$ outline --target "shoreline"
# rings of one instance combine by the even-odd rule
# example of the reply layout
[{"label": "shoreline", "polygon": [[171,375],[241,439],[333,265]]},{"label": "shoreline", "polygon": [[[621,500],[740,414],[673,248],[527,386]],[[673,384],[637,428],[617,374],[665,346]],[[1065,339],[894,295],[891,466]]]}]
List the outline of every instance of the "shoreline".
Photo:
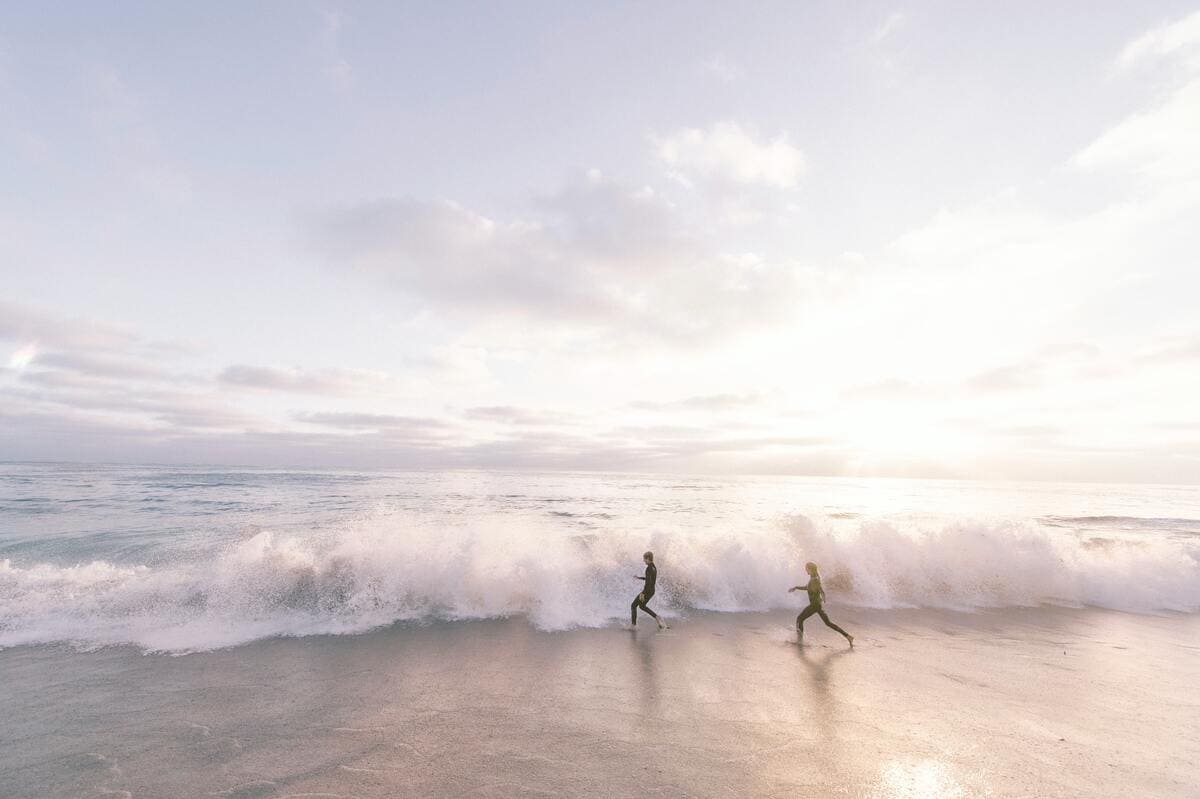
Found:
[{"label": "shoreline", "polygon": [[[312,641],[325,643],[378,636],[416,634],[424,631],[462,629],[496,625],[522,625],[532,633],[553,637],[610,631],[630,631],[628,621],[614,615],[608,623],[597,626],[583,625],[547,629],[534,624],[524,612],[513,615],[475,618],[429,617],[418,619],[401,619],[367,629],[339,632],[312,632],[274,634],[230,644],[194,648],[166,649],[128,642],[116,643],[94,643],[63,640],[14,644],[0,647],[0,659],[7,653],[52,653],[66,657],[71,655],[88,656],[106,652],[152,657],[182,658],[231,653],[275,643]],[[891,624],[928,622],[937,619],[970,628],[984,629],[999,621],[1019,620],[1033,624],[1038,617],[1057,619],[1062,615],[1097,614],[1123,616],[1133,619],[1187,622],[1192,619],[1200,628],[1200,613],[1170,609],[1132,610],[1094,605],[1073,605],[1048,602],[1035,605],[996,607],[904,607],[882,608],[827,602],[826,606],[834,623],[843,618],[860,618],[883,629]],[[783,626],[794,632],[794,619],[807,604],[798,599],[793,607],[737,611],[688,608],[681,611],[656,605],[652,607],[671,627],[729,619],[732,624],[740,619],[791,618],[793,623]],[[806,640],[814,630],[827,630],[817,615],[805,622]],[[654,619],[639,611],[638,632],[654,630]],[[857,644],[862,644],[857,634],[851,630]]]}]

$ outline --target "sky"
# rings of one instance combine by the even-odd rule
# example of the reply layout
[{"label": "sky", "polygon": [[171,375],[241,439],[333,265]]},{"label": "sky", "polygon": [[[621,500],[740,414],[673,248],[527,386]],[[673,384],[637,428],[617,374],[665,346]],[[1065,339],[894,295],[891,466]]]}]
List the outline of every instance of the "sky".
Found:
[{"label": "sky", "polygon": [[0,459],[356,468],[489,468],[1200,483],[1200,5],[1178,2],[800,3],[10,3],[0,7]]}]

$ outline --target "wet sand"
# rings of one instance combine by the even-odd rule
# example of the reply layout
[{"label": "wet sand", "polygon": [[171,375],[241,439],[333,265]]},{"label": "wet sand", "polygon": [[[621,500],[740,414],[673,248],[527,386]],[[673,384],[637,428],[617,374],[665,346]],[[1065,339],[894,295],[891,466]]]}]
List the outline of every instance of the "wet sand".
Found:
[{"label": "wet sand", "polygon": [[117,647],[82,654],[66,647],[23,647],[0,651],[0,771],[4,797],[390,797],[627,796],[766,797],[810,794],[855,797],[1196,797],[1200,788],[1200,616],[1150,617],[1104,611],[1045,608],[972,613],[830,609],[858,639],[853,651],[814,618],[804,647],[795,646],[791,614],[691,614],[664,632],[610,628],[544,634],[519,620],[396,627],[358,636],[276,639],[216,652],[167,657]]}]

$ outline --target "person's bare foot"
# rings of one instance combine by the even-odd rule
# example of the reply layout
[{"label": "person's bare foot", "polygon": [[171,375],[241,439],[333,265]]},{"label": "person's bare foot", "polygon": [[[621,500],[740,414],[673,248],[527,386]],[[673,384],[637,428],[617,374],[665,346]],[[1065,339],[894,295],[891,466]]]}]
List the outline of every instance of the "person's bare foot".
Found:
[{"label": "person's bare foot", "polygon": [[658,629],[661,630],[665,629],[669,629],[669,626],[667,624],[660,620],[658,620]]},{"label": "person's bare foot", "polygon": [[851,648],[853,648],[854,644],[854,637],[851,635],[847,635],[847,639]]}]

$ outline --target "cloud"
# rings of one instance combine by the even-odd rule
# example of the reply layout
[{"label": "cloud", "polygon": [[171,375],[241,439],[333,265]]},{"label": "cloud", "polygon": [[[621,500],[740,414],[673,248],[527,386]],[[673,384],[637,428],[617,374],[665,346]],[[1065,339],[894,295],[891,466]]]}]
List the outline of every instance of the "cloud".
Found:
[{"label": "cloud", "polygon": [[698,244],[682,223],[673,205],[648,186],[630,187],[605,177],[600,171],[592,169],[583,178],[569,181],[559,192],[537,199],[535,204],[545,215],[538,223],[556,245],[560,260],[582,261],[610,271],[627,272],[661,268],[669,258],[687,257],[696,253]]},{"label": "cloud", "polygon": [[991,428],[988,431],[996,435],[1030,439],[1045,442],[1063,435],[1065,431],[1062,427],[1055,425],[1035,424],[1019,425],[999,426]]},{"label": "cloud", "polygon": [[1079,152],[1073,159],[1074,165],[1087,170],[1129,170],[1144,177],[1164,182],[1195,179],[1200,173],[1200,137],[1195,132],[1200,129],[1200,12],[1149,31],[1126,46],[1117,58],[1117,67],[1125,69],[1154,60],[1167,60],[1181,78],[1158,104],[1128,118],[1107,131]]},{"label": "cloud", "polygon": [[651,189],[627,187],[593,171],[554,194],[534,199],[531,217],[499,221],[452,202],[387,199],[363,203],[318,216],[312,220],[313,245],[332,268],[357,272],[391,286],[411,301],[454,312],[479,324],[492,317],[515,319],[533,317],[555,323],[556,328],[625,339],[648,336],[683,344],[766,322],[795,297],[796,275],[792,266],[767,263],[756,255],[717,253],[686,225],[675,208]]},{"label": "cloud", "polygon": [[687,185],[697,182],[712,182],[739,185],[760,185],[783,189],[796,188],[805,167],[805,159],[801,150],[791,144],[784,132],[769,141],[759,141],[753,133],[732,120],[714,123],[709,129],[684,128],[662,137],[654,137],[653,142],[659,159],[669,171]]},{"label": "cloud", "polygon": [[96,351],[109,350],[127,347],[139,343],[140,339],[129,328],[86,320],[69,318],[39,309],[0,300],[0,340],[15,341],[25,345],[34,344],[43,349],[62,349]]},{"label": "cloud", "polygon": [[37,354],[31,363],[40,367],[50,367],[98,378],[125,380],[157,380],[172,381],[180,379],[177,375],[158,364],[143,359],[122,355],[100,354],[94,353],[46,352]]},{"label": "cloud", "polygon": [[761,397],[757,394],[718,394],[693,396],[678,400],[662,402],[648,401],[637,401],[630,403],[630,407],[638,410],[658,412],[691,411],[705,411],[709,412],[731,410],[755,405],[761,401]]},{"label": "cloud", "polygon": [[1192,68],[1200,68],[1200,60],[1196,60],[1197,53],[1200,49],[1200,10],[1176,21],[1164,24],[1147,32],[1131,42],[1122,50],[1117,59],[1117,66],[1126,69],[1156,59],[1182,56]]},{"label": "cloud", "polygon": [[0,388],[0,394],[8,398],[9,403],[33,414],[52,414],[100,424],[132,424],[143,430],[158,430],[161,434],[167,428],[202,428],[241,429],[261,423],[261,419],[231,406],[219,398],[204,394],[159,389],[152,386],[131,384],[127,382],[100,382],[69,372],[46,371],[23,375],[23,387]]},{"label": "cloud", "polygon": [[50,419],[61,416],[64,425],[110,431],[128,428],[150,435],[162,435],[168,431],[238,431],[262,423],[260,418],[234,406],[212,392],[212,379],[202,373],[179,369],[180,359],[192,356],[192,350],[170,342],[149,340],[129,329],[89,319],[66,318],[34,308],[0,302],[0,340],[19,342],[9,361],[14,367],[0,375],[0,392],[9,411],[36,420],[49,438],[59,434]]},{"label": "cloud", "polygon": [[1200,359],[1200,336],[1190,338],[1178,338],[1168,343],[1162,344],[1141,355],[1137,360],[1143,363],[1174,363]]},{"label": "cloud", "polygon": [[293,418],[302,423],[346,430],[366,430],[393,433],[402,433],[408,436],[437,437],[444,434],[450,429],[450,425],[444,421],[432,418],[355,412],[314,412],[294,414]]},{"label": "cloud", "polygon": [[164,425],[181,429],[229,429],[254,424],[258,419],[203,391],[212,384],[207,377],[168,367],[166,359],[190,355],[189,350],[168,342],[147,340],[126,328],[87,319],[66,318],[29,307],[0,302],[0,340],[22,342],[10,357],[11,370],[0,377],[0,390],[10,404],[32,414],[59,414],[66,417],[115,424],[132,423],[146,430],[162,429]]},{"label": "cloud", "polygon": [[1052,230],[1050,220],[1027,205],[1027,200],[1014,190],[1007,190],[968,207],[954,209],[940,208],[928,223],[897,238],[892,245],[893,249],[909,258],[918,259],[923,263],[961,264],[965,259],[1003,247],[1008,247],[1033,241]]},{"label": "cloud", "polygon": [[412,294],[439,301],[560,316],[603,316],[619,308],[623,297],[614,282],[623,274],[661,271],[684,239],[660,200],[650,192],[622,188],[596,175],[538,202],[542,213],[533,219],[499,222],[450,201],[386,199],[364,203],[325,215],[316,224],[316,249],[335,265],[371,274]]},{"label": "cloud", "polygon": [[226,368],[218,375],[218,380],[227,385],[262,391],[279,391],[295,393],[342,396],[380,390],[392,386],[392,379],[385,373],[371,370],[332,368],[310,370],[237,364]]},{"label": "cloud", "polygon": [[763,450],[825,447],[838,442],[828,436],[754,436],[726,437],[715,435],[711,431],[693,428],[641,428],[631,427],[622,429],[622,433],[639,437],[642,441],[637,445],[644,451],[659,457],[682,457],[719,453],[731,453],[750,454]]},{"label": "cloud", "polygon": [[1033,364],[1014,364],[985,371],[968,379],[964,384],[970,389],[983,392],[1016,390],[1033,387],[1041,382],[1040,372]]},{"label": "cloud", "polygon": [[578,418],[574,415],[555,411],[537,410],[512,406],[477,406],[468,408],[463,411],[463,417],[469,420],[501,423],[509,425],[530,426],[545,426],[567,424],[574,422]]},{"label": "cloud", "polygon": [[153,425],[132,416],[106,417],[93,414],[16,410],[0,405],[0,443],[8,457],[16,459],[80,459],[121,462],[258,464],[268,466],[316,466],[354,468],[507,468],[678,471],[702,458],[711,471],[741,471],[744,464],[768,460],[775,464],[766,471],[795,471],[800,460],[832,462],[821,438],[792,436],[729,438],[694,429],[676,432],[631,429],[584,434],[532,428],[487,441],[458,441],[454,427],[437,419],[380,414],[330,413],[296,414],[296,420],[319,429],[315,432],[272,428],[226,429]]},{"label": "cloud", "polygon": [[676,471],[703,460],[712,471],[738,471],[743,464],[761,462],[765,457],[777,462],[818,457],[827,462],[828,456],[814,454],[831,443],[828,438],[795,436],[730,438],[717,436],[700,428],[674,427],[625,427],[593,435],[580,435],[551,431],[524,432],[518,435],[464,447],[453,456],[457,462],[478,466],[516,465],[521,467],[587,469],[595,470],[630,469],[657,471]]},{"label": "cloud", "polygon": [[1200,77],[1191,80],[1173,92],[1157,106],[1132,116],[1104,133],[1078,153],[1073,159],[1074,165],[1087,170],[1128,170],[1143,177],[1163,182],[1175,182],[1200,176],[1200,95]]},{"label": "cloud", "polygon": [[898,378],[890,378],[885,380],[850,387],[841,392],[841,397],[846,400],[903,400],[929,398],[933,392],[931,388]]}]

